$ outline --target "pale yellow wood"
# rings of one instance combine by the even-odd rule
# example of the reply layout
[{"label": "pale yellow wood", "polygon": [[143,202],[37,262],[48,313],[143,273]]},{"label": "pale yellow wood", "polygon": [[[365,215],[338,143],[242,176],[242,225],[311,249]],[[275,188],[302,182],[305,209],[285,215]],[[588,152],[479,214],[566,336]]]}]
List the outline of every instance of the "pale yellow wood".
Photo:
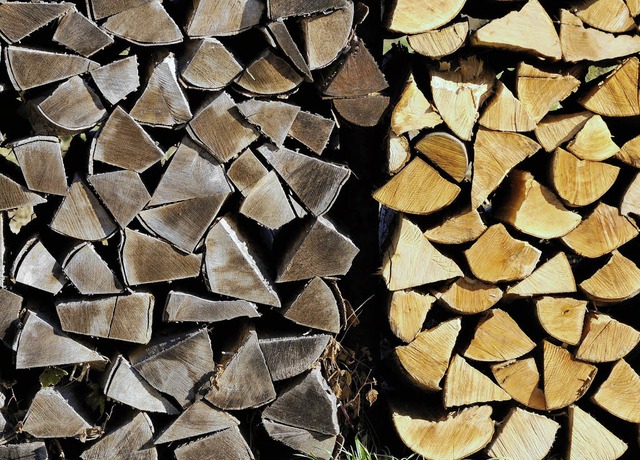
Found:
[{"label": "pale yellow wood", "polygon": [[536,128],[536,124],[523,105],[501,81],[497,81],[494,96],[489,100],[479,121],[480,125],[486,128],[498,131],[502,131],[523,132],[532,131]]},{"label": "pale yellow wood", "polygon": [[633,423],[640,423],[640,377],[627,362],[621,359],[614,366],[609,376],[592,396],[592,400],[598,405],[613,415],[623,420]]},{"label": "pale yellow wood", "polygon": [[465,357],[476,361],[491,362],[505,361],[518,358],[535,348],[535,344],[522,330],[518,325],[507,313],[500,309],[495,308],[488,311],[475,330],[473,338],[464,353]]},{"label": "pale yellow wood", "polygon": [[582,0],[574,10],[576,15],[588,25],[607,32],[620,33],[632,31],[636,26],[632,16],[624,0]]},{"label": "pale yellow wood", "polygon": [[617,154],[620,149],[612,140],[612,136],[606,123],[600,115],[595,115],[589,119],[571,142],[567,146],[567,150],[574,154],[581,159],[597,161],[601,161],[609,158]]},{"label": "pale yellow wood", "polygon": [[546,332],[553,337],[561,341],[570,345],[577,345],[582,336],[584,321],[588,302],[586,301],[563,297],[542,297],[535,300],[537,317],[541,325]]},{"label": "pale yellow wood", "polygon": [[434,29],[446,24],[457,15],[465,4],[466,0],[395,0],[391,5],[387,22],[387,26],[389,30],[408,34],[415,34]]},{"label": "pale yellow wood", "polygon": [[633,262],[622,255],[617,250],[613,250],[610,260],[590,278],[580,283],[580,287],[590,299],[594,300],[601,303],[618,302],[628,299],[637,295],[640,291],[640,270]]},{"label": "pale yellow wood", "polygon": [[413,75],[411,73],[399,100],[392,111],[391,120],[391,126],[393,131],[398,135],[409,131],[420,130],[426,128],[432,128],[442,123],[442,120],[435,108],[427,99],[417,85]]},{"label": "pale yellow wood", "polygon": [[408,139],[403,135],[396,135],[391,129],[387,138],[387,158],[388,170],[390,174],[394,174],[400,171],[410,159],[411,155],[411,148]]},{"label": "pale yellow wood", "polygon": [[598,363],[615,361],[624,358],[640,341],[640,333],[632,327],[616,320],[609,316],[601,313],[591,313],[587,320],[582,340],[575,354],[578,359],[589,362]]},{"label": "pale yellow wood", "polygon": [[452,54],[463,46],[469,33],[469,24],[467,19],[436,30],[427,31],[420,34],[412,35],[408,36],[408,41],[412,49],[419,54],[432,58],[440,58]]},{"label": "pale yellow wood", "polygon": [[426,317],[436,299],[435,297],[428,294],[424,294],[413,290],[405,290],[392,292],[389,303],[389,322],[391,330],[395,336],[407,343],[415,339],[417,335],[421,330]]},{"label": "pale yellow wood", "polygon": [[487,228],[477,210],[473,208],[467,208],[458,214],[446,217],[441,223],[425,231],[424,234],[430,241],[442,244],[460,244],[476,240],[480,236],[482,235]]},{"label": "pale yellow wood", "polygon": [[616,117],[623,117],[640,115],[640,105],[638,93],[638,83],[640,63],[637,57],[631,57],[609,75],[604,80],[594,87],[578,102],[592,112],[605,116]]},{"label": "pale yellow wood", "polygon": [[546,403],[546,410],[554,410],[566,407],[578,400],[586,393],[596,374],[597,370],[595,366],[577,360],[565,349],[552,344],[545,340],[543,344],[544,378],[544,392]]},{"label": "pale yellow wood", "polygon": [[638,173],[631,182],[625,192],[620,206],[620,210],[621,214],[626,215],[631,214],[640,215],[640,173]]},{"label": "pale yellow wood", "polygon": [[506,290],[506,295],[510,295],[522,297],[530,297],[540,295],[571,293],[576,292],[576,285],[572,270],[566,255],[562,252],[560,252],[541,265],[529,276],[515,285]]},{"label": "pale yellow wood", "polygon": [[533,357],[521,360],[513,360],[498,364],[493,365],[491,369],[494,376],[499,385],[515,400],[527,407],[537,410],[546,410],[546,404],[543,391],[540,386],[540,375]]},{"label": "pale yellow wood", "polygon": [[459,314],[467,315],[480,313],[487,310],[499,302],[502,297],[503,293],[501,289],[495,285],[489,284],[468,277],[459,278],[441,293],[435,294],[439,301],[447,308]]},{"label": "pale yellow wood", "polygon": [[636,168],[640,168],[640,136],[636,136],[624,144],[617,153],[615,157],[619,160],[627,164]]},{"label": "pale yellow wood", "polygon": [[569,444],[567,460],[614,460],[621,457],[626,451],[628,446],[589,414],[577,406],[569,406],[568,412],[569,418]]},{"label": "pale yellow wood", "polygon": [[423,137],[416,143],[415,148],[426,157],[434,163],[458,183],[464,180],[467,176],[469,163],[466,145],[454,136],[444,132],[434,132],[428,134]]},{"label": "pale yellow wood", "polygon": [[640,0],[625,0],[625,2],[630,11],[631,15],[634,17],[638,16],[640,13]]},{"label": "pale yellow wood", "polygon": [[536,138],[545,151],[552,152],[562,144],[573,138],[582,128],[587,121],[592,117],[592,113],[587,111],[570,114],[548,115],[540,122],[535,130]]},{"label": "pale yellow wood", "polygon": [[512,398],[489,378],[477,369],[472,366],[462,357],[456,354],[451,360],[444,383],[443,394],[445,408],[495,401],[506,401]]}]

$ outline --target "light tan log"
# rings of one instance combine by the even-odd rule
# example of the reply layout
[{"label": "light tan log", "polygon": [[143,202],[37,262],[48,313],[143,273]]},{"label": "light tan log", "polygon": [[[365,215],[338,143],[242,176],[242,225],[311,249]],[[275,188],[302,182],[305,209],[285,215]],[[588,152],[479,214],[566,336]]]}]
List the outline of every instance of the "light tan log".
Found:
[{"label": "light tan log", "polygon": [[432,296],[428,294],[424,294],[413,290],[405,290],[392,292],[389,301],[389,310],[388,315],[390,327],[394,335],[406,343],[413,341],[421,330],[426,317],[436,299]]},{"label": "light tan log", "polygon": [[546,404],[544,394],[540,386],[540,375],[533,357],[520,360],[513,360],[493,365],[491,369],[494,376],[499,385],[515,400],[527,407],[537,410],[546,410]]},{"label": "light tan log", "polygon": [[566,255],[562,252],[560,252],[542,264],[525,279],[507,289],[505,294],[515,296],[524,297],[528,297],[551,294],[559,294],[572,293],[577,291],[576,285],[572,270]]},{"label": "light tan log", "polygon": [[613,415],[623,420],[633,423],[640,423],[640,401],[638,397],[640,394],[640,377],[627,362],[621,359],[614,366],[609,376],[592,396],[592,401]]},{"label": "light tan log", "polygon": [[638,96],[638,79],[640,64],[638,58],[634,56],[626,60],[613,72],[606,77],[604,81],[595,86],[578,102],[592,112],[605,116],[616,117],[631,116],[640,115],[640,102]]},{"label": "light tan log", "polygon": [[600,303],[619,302],[635,296],[640,292],[640,270],[635,263],[623,256],[616,250],[614,250],[611,257],[607,263],[602,267],[591,277],[580,283],[580,287],[590,299]]},{"label": "light tan log", "polygon": [[507,313],[500,309],[495,308],[488,311],[478,324],[475,330],[473,338],[464,353],[464,357],[478,361],[490,362],[505,361],[518,358],[532,350],[535,346],[534,342],[522,331],[518,325]]},{"label": "light tan log", "polygon": [[445,132],[434,132],[428,134],[423,137],[415,144],[415,148],[439,167],[458,183],[466,179],[468,175],[469,163],[467,151],[465,144],[455,137]]},{"label": "light tan log", "polygon": [[432,58],[440,58],[454,53],[463,46],[469,33],[469,25],[468,20],[463,20],[444,27],[440,29],[427,31],[419,34],[409,36],[408,41],[412,49],[421,55]]},{"label": "light tan log", "polygon": [[627,6],[623,0],[588,0],[579,5],[575,10],[575,14],[588,25],[607,32],[618,33],[630,32],[636,25]]},{"label": "light tan log", "polygon": [[434,107],[419,88],[416,83],[412,72],[411,73],[399,99],[394,108],[391,115],[391,127],[394,132],[399,135],[411,131],[426,128],[432,128],[442,123],[442,119]]},{"label": "light tan log", "polygon": [[387,19],[387,28],[394,32],[399,32],[407,34],[415,34],[438,28],[446,24],[458,14],[465,4],[465,0],[456,0],[452,1],[442,0],[431,2],[424,0],[395,0],[392,4]]},{"label": "light tan log", "polygon": [[456,354],[452,358],[445,378],[443,391],[444,405],[447,409],[453,407],[493,401],[506,401],[512,398],[488,377],[472,366],[461,356]]},{"label": "light tan log", "polygon": [[542,297],[535,300],[536,309],[538,320],[545,331],[554,338],[570,345],[577,345],[582,336],[585,315],[587,310],[587,301],[563,297]]},{"label": "light tan log", "polygon": [[496,83],[494,95],[489,100],[478,122],[482,126],[488,129],[499,131],[526,132],[535,130],[536,124],[527,111],[525,107],[499,79]]},{"label": "light tan log", "polygon": [[592,116],[591,112],[585,111],[571,114],[547,115],[538,125],[535,131],[536,138],[545,151],[552,152],[562,144],[570,140],[581,130],[584,125]]},{"label": "light tan log", "polygon": [[546,410],[553,410],[567,407],[582,397],[587,392],[598,370],[595,366],[579,361],[572,356],[570,352],[545,340],[543,344],[544,376],[544,392],[546,404]]},{"label": "light tan log", "polygon": [[589,414],[577,406],[574,405],[569,407],[568,411],[569,417],[569,443],[567,460],[586,460],[609,459],[614,460],[621,457],[627,450],[627,444],[617,437],[593,417]]},{"label": "light tan log", "polygon": [[440,303],[457,314],[467,315],[480,313],[487,310],[499,302],[503,295],[502,289],[494,285],[487,284],[469,277],[463,277],[458,279],[442,291],[435,294]]},{"label": "light tan log", "polygon": [[640,167],[640,136],[636,136],[625,143],[616,154],[615,158],[631,166],[636,167]]},{"label": "light tan log", "polygon": [[640,175],[636,174],[626,190],[622,199],[622,202],[620,206],[620,210],[621,214],[627,216],[630,214],[640,215]]},{"label": "light tan log", "polygon": [[602,313],[590,313],[587,319],[581,343],[575,353],[576,357],[581,360],[594,363],[609,362],[624,358],[640,341],[640,333],[632,327],[624,323],[618,321],[609,316]]},{"label": "light tan log", "polygon": [[567,144],[567,150],[571,152],[581,159],[597,161],[605,160],[617,154],[620,149],[612,140],[612,136],[605,121],[599,115],[595,115],[588,120],[572,141]]},{"label": "light tan log", "polygon": [[470,242],[475,240],[482,235],[487,228],[477,210],[472,208],[465,208],[461,213],[450,216],[447,216],[440,224],[428,229],[424,232],[424,236],[431,241],[442,244],[460,244]]}]

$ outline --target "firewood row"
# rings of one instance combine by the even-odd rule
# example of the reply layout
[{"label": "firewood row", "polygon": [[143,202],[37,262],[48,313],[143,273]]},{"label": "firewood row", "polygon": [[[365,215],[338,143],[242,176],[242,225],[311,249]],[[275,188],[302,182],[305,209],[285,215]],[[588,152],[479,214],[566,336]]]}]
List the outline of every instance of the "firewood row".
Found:
[{"label": "firewood row", "polygon": [[636,297],[640,292],[640,175],[639,28],[640,2],[628,0],[489,2],[394,0],[385,14],[389,49],[385,64],[393,90],[386,149],[388,175],[373,193],[382,210],[381,273],[389,293],[387,316],[392,335],[388,356],[392,378],[388,393],[394,427],[407,448],[429,460],[488,458],[539,460],[550,458],[569,460],[639,458],[640,396],[640,324]]},{"label": "firewood row", "polygon": [[347,308],[337,285],[360,251],[331,208],[351,175],[347,152],[340,151],[340,126],[374,126],[388,106],[387,81],[356,29],[367,19],[368,7],[350,0],[293,1],[273,0],[222,1],[90,0],[83,2],[1,2],[0,35],[3,58],[0,178],[0,333],[2,341],[0,385],[1,459],[80,458],[84,459],[157,458],[236,460],[291,457],[296,452],[330,459],[339,438],[338,402],[323,372],[322,360],[344,326]]}]

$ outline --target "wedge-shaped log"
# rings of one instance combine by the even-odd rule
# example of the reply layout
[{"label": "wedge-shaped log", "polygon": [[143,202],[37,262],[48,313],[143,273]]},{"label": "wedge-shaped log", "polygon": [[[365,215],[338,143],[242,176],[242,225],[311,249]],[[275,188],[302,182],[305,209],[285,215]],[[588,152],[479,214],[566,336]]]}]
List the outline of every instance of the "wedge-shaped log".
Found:
[{"label": "wedge-shaped log", "polygon": [[243,200],[239,210],[240,213],[266,227],[272,229],[277,229],[290,222],[297,217],[282,186],[275,171],[271,171],[250,189]]},{"label": "wedge-shaped log", "polygon": [[482,235],[487,228],[477,210],[472,208],[466,208],[461,212],[454,215],[450,215],[443,219],[442,223],[428,229],[424,232],[424,236],[432,242],[443,244],[458,244],[467,243],[475,240]]},{"label": "wedge-shaped log", "polygon": [[61,151],[59,138],[52,136],[35,136],[14,142],[10,145],[19,163],[28,188],[32,191],[56,195],[66,195],[68,186]]},{"label": "wedge-shaped log", "polygon": [[527,407],[537,410],[546,410],[546,403],[544,394],[540,386],[540,375],[535,362],[534,358],[528,358],[521,360],[512,360],[493,365],[491,369],[494,376],[499,385],[515,400]]},{"label": "wedge-shaped log", "polygon": [[[399,99],[394,108],[391,115],[391,127],[394,133],[399,135],[414,130],[419,130],[425,128],[432,128],[444,122],[435,108],[420,89],[416,83],[412,72],[411,73]],[[417,146],[420,151],[424,150]]]},{"label": "wedge-shaped log", "polygon": [[436,59],[452,54],[463,46],[469,33],[469,24],[468,20],[462,20],[436,30],[427,31],[419,34],[409,36],[408,41],[414,51],[424,56]]},{"label": "wedge-shaped log", "polygon": [[582,397],[587,392],[597,372],[596,366],[579,361],[572,356],[570,352],[545,340],[543,344],[544,378],[544,392],[547,411],[554,410],[569,406]]},{"label": "wedge-shaped log", "polygon": [[344,0],[315,0],[310,2],[302,0],[267,0],[268,15],[272,19],[276,19],[294,16],[306,16],[315,13],[320,13],[329,11],[337,8],[344,7],[348,2]]},{"label": "wedge-shaped log", "polygon": [[287,61],[273,53],[272,51],[267,50],[247,66],[247,67],[236,80],[236,84],[243,90],[249,94],[267,96],[277,95],[291,92],[295,89],[303,82],[303,78]]},{"label": "wedge-shaped log", "polygon": [[548,115],[540,122],[535,130],[535,134],[538,141],[545,151],[552,152],[562,144],[573,138],[582,128],[587,121],[591,118],[593,113],[586,111],[576,113],[553,115]]},{"label": "wedge-shaped log", "polygon": [[170,291],[167,297],[164,313],[164,320],[171,322],[218,322],[242,317],[251,318],[261,317],[255,304],[242,300],[211,300],[183,292]]},{"label": "wedge-shaped log", "polygon": [[631,352],[640,341],[640,333],[632,327],[616,320],[609,316],[601,313],[590,313],[587,319],[583,334],[581,343],[575,353],[576,358],[585,361],[594,363],[609,362],[624,358],[627,354]]},{"label": "wedge-shaped log", "polygon": [[640,377],[627,362],[621,359],[614,366],[610,374],[594,394],[591,398],[596,404],[615,416],[623,420],[634,423],[640,423],[640,413],[639,411],[640,401],[637,396],[640,394]]},{"label": "wedge-shaped log", "polygon": [[488,377],[468,363],[465,359],[458,355],[454,355],[450,363],[444,383],[443,395],[445,408],[495,401],[506,401],[512,398]]},{"label": "wedge-shaped log", "polygon": [[492,98],[488,102],[478,122],[482,127],[498,131],[504,131],[523,132],[532,131],[536,128],[536,123],[531,117],[525,107],[500,80],[496,84],[495,92]]},{"label": "wedge-shaped log", "polygon": [[605,121],[599,115],[595,115],[589,119],[571,142],[567,145],[567,149],[579,158],[586,160],[600,161],[605,160],[617,154],[620,149],[612,140],[612,136]]},{"label": "wedge-shaped log", "polygon": [[123,289],[122,284],[107,264],[100,256],[92,245],[88,243],[81,243],[71,248],[62,264],[63,272],[71,281],[81,294],[85,295],[106,294],[114,294],[121,293]]},{"label": "wedge-shaped log", "polygon": [[88,176],[88,180],[93,187],[99,197],[120,227],[126,227],[151,199],[148,191],[137,172],[129,170],[116,170],[116,171]]},{"label": "wedge-shaped log", "polygon": [[344,98],[333,99],[332,102],[334,108],[341,117],[348,122],[354,125],[364,127],[372,127],[379,124],[389,105],[390,97],[378,94],[373,94],[364,97]]},{"label": "wedge-shaped log", "polygon": [[37,194],[31,192],[26,188],[10,179],[9,177],[0,174],[0,210],[6,210],[18,208],[25,206],[33,206],[47,202],[47,200]]},{"label": "wedge-shaped log", "polygon": [[577,7],[575,13],[580,19],[589,25],[604,31],[615,33],[621,33],[630,31],[636,27],[634,20],[624,0],[588,0]]},{"label": "wedge-shaped log", "polygon": [[289,131],[288,136],[298,141],[303,144],[316,154],[321,155],[328,144],[335,125],[334,121],[323,117],[317,114],[306,112],[301,110],[298,113]]},{"label": "wedge-shaped log", "polygon": [[181,446],[175,449],[174,453],[177,460],[196,460],[206,458],[225,458],[241,460],[253,460],[254,457],[249,446],[240,431],[238,427],[231,427]]},{"label": "wedge-shaped log", "polygon": [[[199,0],[195,4],[187,21],[185,31],[190,38],[201,38],[206,37],[234,35],[248,29],[258,25],[264,15],[265,9],[264,3],[258,0],[241,0],[236,2],[230,3],[223,0]],[[210,18],[218,18],[214,22]]]},{"label": "wedge-shaped log", "polygon": [[319,335],[309,335],[300,337],[293,334],[288,335],[283,335],[265,336],[259,337],[259,344],[271,376],[273,381],[278,381],[293,377],[311,369],[313,365],[320,357],[329,343],[330,336],[325,334]]},{"label": "wedge-shaped log", "polygon": [[65,14],[73,8],[73,4],[65,2],[56,3],[11,2],[0,5],[0,35],[6,42],[11,43],[18,42],[32,33]]},{"label": "wedge-shaped log", "polygon": [[479,281],[469,277],[461,277],[441,292],[437,292],[436,296],[440,303],[457,314],[467,315],[480,313],[487,310],[499,302],[503,295],[502,290],[497,286]]},{"label": "wedge-shaped log", "polygon": [[590,299],[600,303],[619,302],[635,296],[640,292],[640,270],[635,263],[623,256],[617,250],[613,250],[611,259],[591,277],[580,283],[580,287]]},{"label": "wedge-shaped log", "polygon": [[101,26],[106,31],[118,37],[140,46],[155,46],[176,44],[183,41],[183,37],[178,26],[164,8],[161,2],[152,1],[143,3],[137,6],[123,10],[109,17]]},{"label": "wedge-shaped log", "polygon": [[54,295],[58,293],[67,282],[64,276],[62,268],[48,250],[36,236],[27,241],[16,255],[12,269],[12,276],[17,282],[49,293]]},{"label": "wedge-shaped log", "polygon": [[19,319],[21,308],[22,310],[23,297],[17,294],[0,287],[0,302],[3,306],[3,309],[0,313],[0,339],[6,343],[8,342],[8,334],[13,324]]},{"label": "wedge-shaped log", "polygon": [[77,11],[71,11],[61,18],[52,40],[83,56],[88,57],[109,46],[114,42],[113,38],[102,30],[93,22],[82,14]]},{"label": "wedge-shaped log", "polygon": [[535,300],[536,310],[538,319],[541,325],[547,333],[558,340],[571,345],[577,345],[582,336],[585,316],[587,309],[587,301],[563,297],[542,297]]},{"label": "wedge-shaped log", "polygon": [[221,42],[214,38],[206,38],[195,41],[189,45],[187,52],[180,60],[179,77],[182,83],[191,88],[205,90],[220,90],[227,86],[243,70],[243,66],[238,62],[234,56]]},{"label": "wedge-shaped log", "polygon": [[630,214],[640,215],[640,175],[636,174],[636,175],[631,182],[627,188],[622,199],[622,202],[620,206],[620,210],[621,214],[627,216]]},{"label": "wedge-shaped log", "polygon": [[434,132],[426,135],[417,142],[415,146],[417,150],[434,163],[458,183],[462,181],[466,178],[469,165],[467,150],[465,144],[455,137],[445,132]]},{"label": "wedge-shaped log", "polygon": [[138,71],[138,65],[137,56],[133,55],[120,60],[114,61],[90,72],[92,78],[102,96],[111,104],[116,104],[138,89],[140,82]]},{"label": "wedge-shaped log", "polygon": [[579,102],[587,109],[595,113],[603,116],[616,117],[620,117],[640,115],[640,103],[637,90],[638,84],[640,62],[637,57],[631,57],[623,62],[617,69],[605,78],[605,80],[592,87]]},{"label": "wedge-shaped log", "polygon": [[194,437],[216,432],[238,426],[240,422],[236,418],[229,414],[213,407],[206,400],[198,400],[190,406],[159,435],[155,440],[155,444],[161,444]]},{"label": "wedge-shaped log", "polygon": [[542,264],[526,278],[508,289],[505,294],[515,296],[528,297],[551,294],[559,294],[572,293],[577,291],[576,284],[570,264],[564,252],[560,252]]},{"label": "wedge-shaped log", "polygon": [[406,343],[413,341],[421,330],[427,315],[436,299],[431,295],[418,292],[414,290],[406,290],[392,292],[389,301],[389,306],[388,315],[390,328],[394,335]]},{"label": "wedge-shaped log", "polygon": [[[314,80],[306,60],[302,55],[301,49],[293,38],[287,26],[283,20],[277,20],[267,24],[268,37],[270,37],[299,72],[303,74],[305,80],[311,82]],[[327,38],[326,42],[330,42],[335,37]]]},{"label": "wedge-shaped log", "polygon": [[154,0],[91,0],[87,2],[87,8],[92,16],[96,20],[100,20],[126,10],[136,7]]},{"label": "wedge-shaped log", "polygon": [[388,135],[387,140],[387,156],[387,168],[390,174],[397,174],[408,162],[411,158],[411,149],[409,141],[405,135],[397,135],[391,130]]},{"label": "wedge-shaped log", "polygon": [[37,438],[66,438],[83,436],[93,426],[88,420],[88,410],[83,407],[73,392],[72,387],[67,387],[60,391],[51,387],[44,387],[38,391],[34,397],[22,423],[22,430]]},{"label": "wedge-shaped log", "polygon": [[150,447],[153,437],[154,429],[151,421],[147,414],[143,412],[139,412],[132,415],[121,425],[101,438],[94,444],[88,447],[79,457],[83,460],[99,460],[107,458],[124,458],[132,456],[139,460],[157,460],[158,456],[155,447]]},{"label": "wedge-shaped log", "polygon": [[392,4],[387,19],[387,26],[391,31],[409,34],[415,34],[438,28],[446,24],[454,18],[458,14],[465,4],[465,0],[456,0],[452,1],[444,0],[438,0],[434,2],[423,0],[395,0]]},{"label": "wedge-shaped log", "polygon": [[268,170],[250,149],[247,149],[234,160],[228,168],[226,172],[227,176],[243,196],[246,196],[255,185],[268,174]]},{"label": "wedge-shaped log", "polygon": [[337,436],[326,435],[276,422],[269,420],[263,419],[262,424],[270,437],[297,451],[305,453],[307,455],[311,455],[320,460],[330,460],[336,445]]},{"label": "wedge-shaped log", "polygon": [[617,437],[603,425],[589,414],[577,406],[574,405],[569,407],[568,411],[569,417],[569,445],[568,449],[567,460],[598,459],[610,459],[614,460],[621,457],[627,450],[627,444]]},{"label": "wedge-shaped log", "polygon": [[308,282],[296,295],[289,304],[283,307],[280,311],[284,317],[297,324],[337,334],[340,330],[340,315],[336,299],[331,289],[322,278],[316,277]]},{"label": "wedge-shaped log", "polygon": [[300,19],[300,27],[303,39],[306,60],[310,70],[316,70],[327,66],[335,61],[346,47],[351,34],[354,16],[354,4],[350,2],[344,2],[344,7],[323,14],[307,16]]},{"label": "wedge-shaped log", "polygon": [[19,444],[7,444],[0,446],[0,455],[8,459],[14,458],[19,459],[48,460],[48,455],[47,448],[44,442],[24,442]]},{"label": "wedge-shaped log", "polygon": [[529,352],[535,348],[535,344],[506,312],[497,308],[488,311],[479,322],[472,339],[464,353],[464,357],[478,361],[489,362],[506,361],[518,358]]},{"label": "wedge-shaped log", "polygon": [[620,149],[620,151],[616,153],[615,158],[625,163],[634,167],[640,167],[640,136],[636,136],[630,140],[625,143]]},{"label": "wedge-shaped log", "polygon": [[247,121],[257,127],[262,134],[267,137],[279,147],[281,148],[300,110],[298,106],[278,101],[267,101],[255,99],[250,99],[237,105],[239,111]]}]

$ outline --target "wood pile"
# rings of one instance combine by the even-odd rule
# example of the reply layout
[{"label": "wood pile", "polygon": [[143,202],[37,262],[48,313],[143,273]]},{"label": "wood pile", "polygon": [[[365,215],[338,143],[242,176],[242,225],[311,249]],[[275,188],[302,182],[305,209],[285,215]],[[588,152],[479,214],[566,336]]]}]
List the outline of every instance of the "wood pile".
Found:
[{"label": "wood pile", "polygon": [[383,229],[381,274],[389,291],[388,318],[394,338],[390,361],[397,377],[390,395],[393,422],[401,440],[412,450],[427,459],[501,458],[535,460],[562,458],[569,460],[639,458],[640,394],[640,324],[636,297],[640,292],[640,183],[639,20],[640,3],[632,0],[596,0],[565,2],[466,2],[462,0],[393,0],[387,9],[386,22],[392,48],[386,59],[390,82],[397,90],[393,97],[387,142],[388,179],[372,194],[381,206]]},{"label": "wood pile", "polygon": [[369,13],[365,5],[347,0],[292,1],[276,0],[91,0],[75,2],[0,2],[0,34],[3,58],[0,174],[0,333],[2,342],[0,459],[81,458],[85,460],[131,458],[217,459],[289,458],[295,451],[330,459],[339,434],[337,403],[318,362],[345,323],[345,305],[336,282],[348,272],[359,250],[331,210],[342,188],[352,175],[340,146],[339,125],[373,126],[379,121],[390,99],[379,94],[388,85],[374,58],[356,32]]}]

